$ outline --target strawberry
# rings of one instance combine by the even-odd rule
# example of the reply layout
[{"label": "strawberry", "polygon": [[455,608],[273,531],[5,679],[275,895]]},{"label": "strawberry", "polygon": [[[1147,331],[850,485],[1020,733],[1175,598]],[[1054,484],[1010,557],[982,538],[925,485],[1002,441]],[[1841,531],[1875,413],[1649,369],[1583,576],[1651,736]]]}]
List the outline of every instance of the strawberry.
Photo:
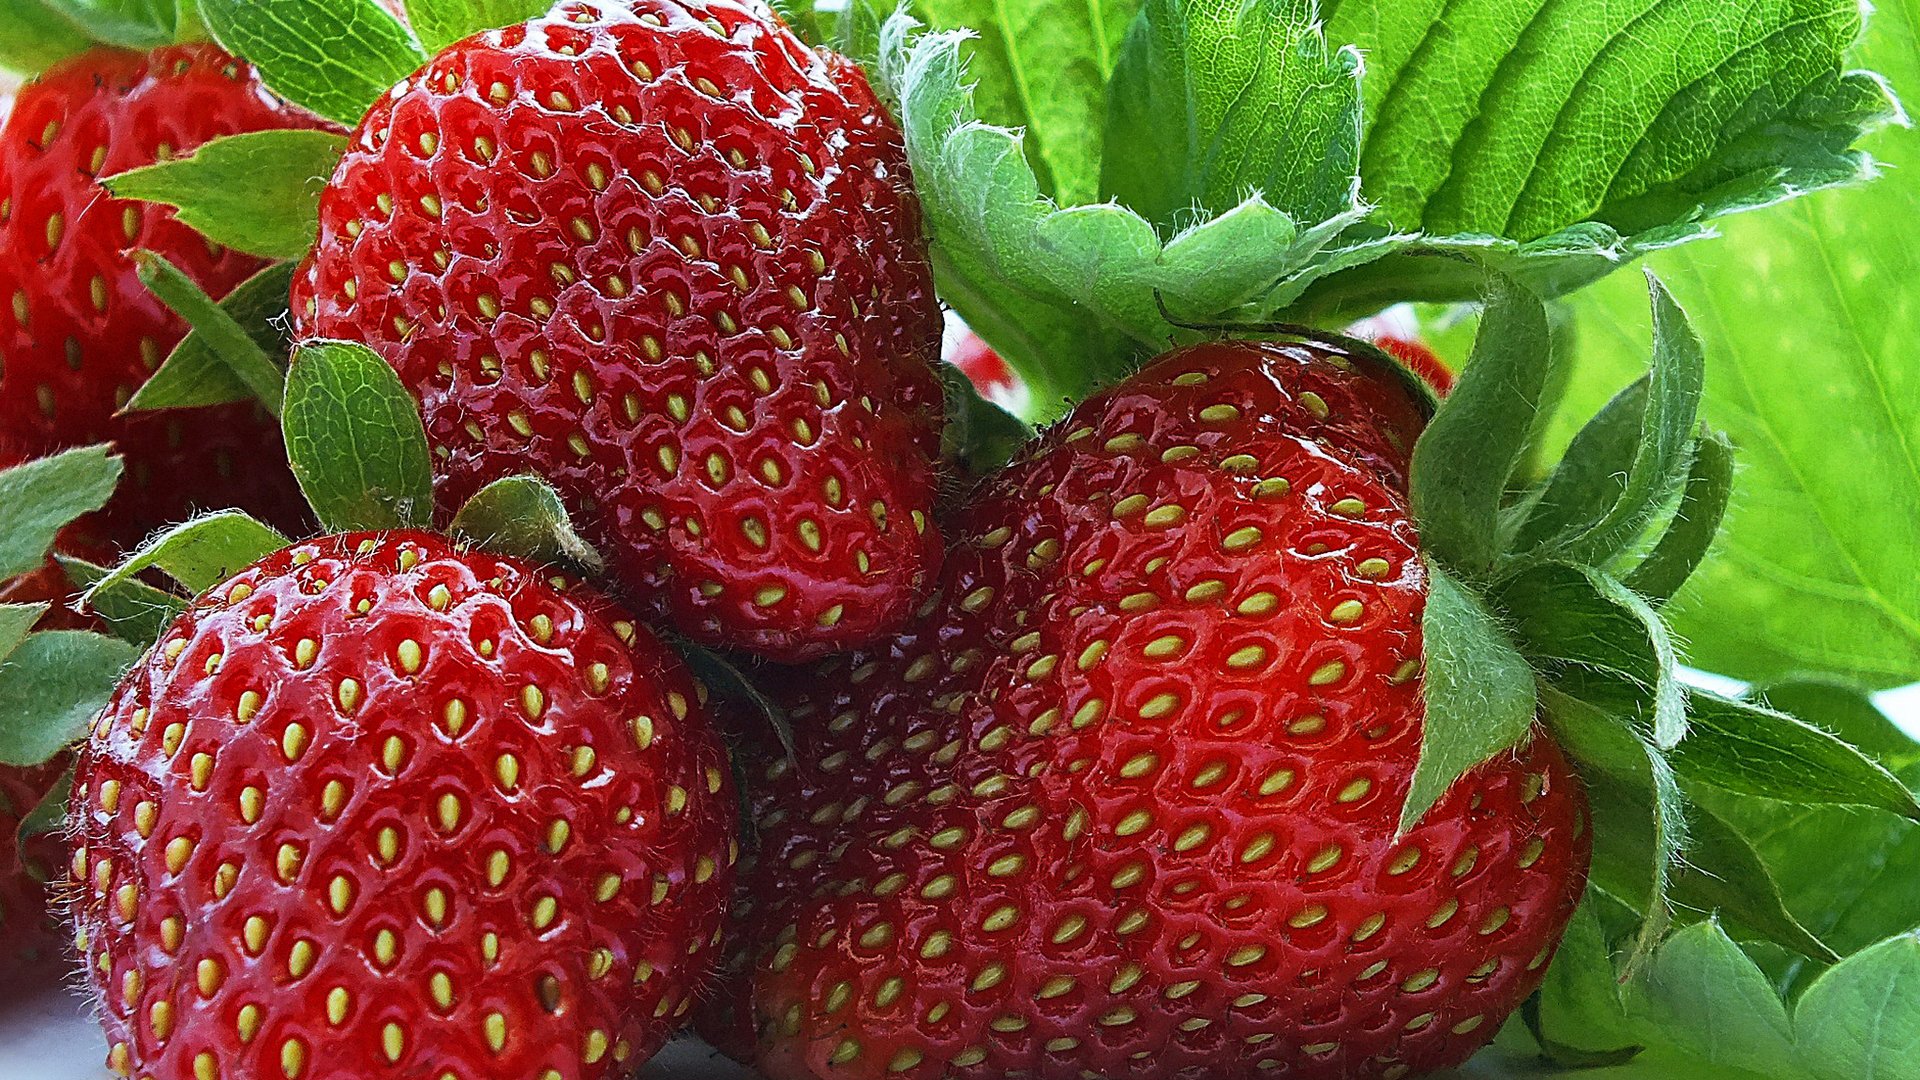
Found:
[{"label": "strawberry", "polygon": [[729,769],[699,689],[675,655],[594,590],[418,532],[327,536],[271,555],[198,598],[124,679],[82,751],[72,800],[74,920],[118,1072],[167,1080],[210,1077],[536,1077],[586,1080],[623,1075],[662,1044],[707,978],[732,872],[735,814]]},{"label": "strawberry", "polygon": [[899,135],[855,66],[813,52],[766,11],[731,0],[568,1],[546,16],[455,43],[372,108],[322,197],[319,242],[294,287],[298,335],[362,341],[384,355],[421,401],[443,507],[454,507],[488,481],[533,470],[560,490],[630,598],[699,640],[794,661],[868,639],[902,621],[937,570],[941,544],[931,521],[942,390],[933,366],[942,327]]},{"label": "strawberry", "polygon": [[964,512],[932,612],[889,646],[827,663],[792,691],[799,764],[773,759],[751,804],[761,834],[746,916],[757,947],[742,1008],[759,1043],[755,1064],[773,1078],[1396,1077],[1464,1062],[1535,987],[1582,893],[1590,850],[1583,787],[1545,733],[1469,773],[1405,836],[1396,833],[1423,736],[1421,616],[1428,584],[1408,506],[1409,447],[1424,421],[1403,383],[1368,359],[1319,346],[1240,343],[1201,345],[1165,355],[1122,386],[1088,399]]},{"label": "strawberry", "polygon": [[1438,396],[1445,397],[1451,390],[1456,379],[1453,373],[1430,347],[1417,338],[1383,334],[1374,340],[1376,345],[1405,365],[1408,369],[1428,383]]},{"label": "strawberry", "polygon": [[44,765],[31,768],[0,766],[0,976],[9,976],[36,966],[55,951],[58,940],[47,910],[47,897],[42,883],[61,862],[57,842],[50,836],[19,843],[19,830],[24,819],[49,796],[64,777],[69,760],[64,757]]},{"label": "strawberry", "polygon": [[964,374],[980,396],[989,401],[1015,411],[1028,392],[1019,376],[994,349],[975,333],[969,330],[961,335],[958,341],[947,353],[946,360]]},{"label": "strawberry", "polygon": [[165,208],[108,197],[97,179],[187,152],[216,136],[279,127],[311,126],[316,121],[270,98],[249,67],[211,46],[189,44],[140,53],[98,48],[57,64],[22,89],[0,133],[0,429],[0,441],[32,455],[110,439],[127,458],[129,480],[113,503],[87,526],[118,545],[131,546],[159,525],[185,518],[195,509],[239,505],[292,529],[308,520],[271,418],[251,404],[171,412],[116,414],[186,331],[186,325],[140,283],[125,249],[147,248],[166,256],[217,298],[265,265],[251,256],[211,246]]}]

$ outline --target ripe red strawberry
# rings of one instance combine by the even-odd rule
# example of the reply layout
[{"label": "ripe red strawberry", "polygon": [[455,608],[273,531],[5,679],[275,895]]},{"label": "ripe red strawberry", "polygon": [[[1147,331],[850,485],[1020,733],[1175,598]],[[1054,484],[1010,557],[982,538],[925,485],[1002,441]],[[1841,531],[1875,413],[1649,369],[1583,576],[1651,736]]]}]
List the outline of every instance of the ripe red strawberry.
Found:
[{"label": "ripe red strawberry", "polygon": [[1427,382],[1439,396],[1444,397],[1451,391],[1455,380],[1454,374],[1431,348],[1417,338],[1391,335],[1383,335],[1375,339],[1376,345],[1400,361],[1411,371]]},{"label": "ripe red strawberry", "polygon": [[559,488],[631,597],[699,639],[793,660],[866,640],[902,621],[937,569],[941,544],[931,521],[942,392],[934,368],[941,325],[899,135],[854,66],[815,54],[763,9],[728,0],[568,0],[545,17],[456,43],[371,109],[322,199],[320,241],[294,287],[299,334],[365,341],[389,360],[421,400],[443,506],[456,506],[487,481],[534,470]]},{"label": "ripe red strawberry", "polygon": [[708,975],[730,880],[736,812],[726,756],[709,726],[703,694],[672,652],[591,589],[418,532],[332,536],[278,552],[200,597],[125,679],[82,752],[71,809],[76,935],[108,1034],[113,1068],[163,1080],[281,1076],[319,1080],[509,1076],[587,1080],[624,1075],[676,1029]]},{"label": "ripe red strawberry", "polygon": [[933,613],[888,648],[828,664],[799,691],[793,721],[806,737],[798,768],[776,761],[752,804],[761,835],[750,919],[760,937],[746,1008],[760,1042],[756,1064],[775,1080],[903,1077],[1388,1078],[1464,1062],[1536,986],[1583,889],[1589,851],[1584,793],[1547,735],[1465,776],[1408,836],[1395,836],[1422,737],[1420,618],[1427,584],[1406,497],[1408,449],[1423,420],[1398,378],[1321,346],[1222,343],[1169,353],[1119,388],[1092,398],[987,489],[961,521]]},{"label": "ripe red strawberry", "polygon": [[42,882],[59,869],[59,843],[52,835],[21,845],[17,840],[22,820],[46,799],[65,775],[69,759],[64,757],[47,764],[26,769],[0,765],[0,977],[10,977],[41,963],[57,953],[58,938],[47,909],[47,895]]},{"label": "ripe red strawberry", "polygon": [[965,375],[982,398],[1013,410],[1027,392],[1020,378],[997,352],[975,333],[969,330],[963,333],[945,358]]},{"label": "ripe red strawberry", "polygon": [[251,256],[212,246],[165,208],[108,197],[96,179],[189,152],[216,136],[316,122],[269,97],[248,66],[209,45],[163,47],[145,54],[100,48],[59,63],[22,89],[0,133],[0,424],[0,441],[33,455],[111,439],[128,459],[128,479],[115,501],[88,526],[119,545],[131,545],[160,525],[186,518],[194,509],[241,506],[286,527],[308,521],[270,416],[251,405],[115,416],[187,329],[139,280],[124,250],[143,246],[167,257],[216,298],[265,265]]}]

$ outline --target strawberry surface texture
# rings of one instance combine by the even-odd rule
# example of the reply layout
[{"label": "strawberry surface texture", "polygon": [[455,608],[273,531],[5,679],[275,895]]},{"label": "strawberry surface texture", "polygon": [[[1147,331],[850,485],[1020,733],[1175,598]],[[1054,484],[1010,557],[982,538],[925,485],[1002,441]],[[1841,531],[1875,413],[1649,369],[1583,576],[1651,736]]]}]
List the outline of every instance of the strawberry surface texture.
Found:
[{"label": "strawberry surface texture", "polygon": [[558,487],[629,597],[698,640],[794,661],[867,640],[903,621],[936,573],[942,547],[932,516],[942,397],[936,370],[941,324],[899,134],[854,65],[811,50],[764,9],[728,2],[569,2],[530,22],[480,34],[448,48],[371,109],[322,198],[319,244],[295,282],[294,311],[300,336],[361,340],[386,357],[421,401],[442,505],[455,506],[487,482],[531,470]]},{"label": "strawberry surface texture", "polygon": [[269,96],[249,66],[209,45],[168,46],[146,53],[98,48],[55,65],[21,90],[0,130],[0,444],[21,456],[109,440],[127,457],[128,478],[108,508],[83,527],[118,546],[131,546],[154,529],[200,510],[239,506],[289,529],[310,520],[285,461],[274,419],[252,403],[122,415],[119,410],[185,334],[188,325],[141,284],[126,250],[145,247],[165,257],[217,299],[266,265],[257,257],[212,245],[162,206],[112,198],[97,180],[188,153],[214,137],[266,129],[315,126],[317,121]]},{"label": "strawberry surface texture", "polygon": [[280,551],[199,597],[126,677],[83,750],[72,800],[74,925],[118,1073],[161,1080],[271,1077],[595,1080],[627,1074],[677,1028],[708,979],[733,872],[736,807],[726,755],[709,725],[705,694],[671,652],[593,589],[421,533],[335,535]]},{"label": "strawberry surface texture", "polygon": [[1562,753],[1545,733],[1469,773],[1404,837],[1396,828],[1422,743],[1421,624],[1427,581],[1407,504],[1408,451],[1425,421],[1404,384],[1373,359],[1316,346],[1235,342],[1183,348],[1086,402],[985,488],[949,530],[955,540],[931,611],[889,645],[825,663],[789,690],[799,757],[770,754],[750,772],[759,848],[740,903],[745,981],[709,1026],[774,1080],[883,1077],[1392,1078],[1463,1063],[1538,984],[1583,890],[1590,848],[1585,794]]}]

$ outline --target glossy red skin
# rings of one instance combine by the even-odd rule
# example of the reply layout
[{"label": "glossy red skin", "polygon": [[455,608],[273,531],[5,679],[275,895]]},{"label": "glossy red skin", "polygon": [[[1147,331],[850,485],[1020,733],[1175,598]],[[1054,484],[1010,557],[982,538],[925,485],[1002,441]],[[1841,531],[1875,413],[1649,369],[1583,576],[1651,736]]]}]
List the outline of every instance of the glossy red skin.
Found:
[{"label": "glossy red skin", "polygon": [[[112,1049],[108,1064],[160,1080],[195,1080],[196,1059],[208,1054],[223,1078],[281,1076],[289,1054],[308,1080],[516,1076],[588,1080],[624,1075],[663,1043],[707,981],[731,877],[737,811],[727,763],[699,689],[675,655],[603,596],[509,559],[458,550],[433,535],[405,533],[327,537],[276,553],[200,597],[124,680],[82,752],[73,800],[75,935]],[[313,943],[311,968],[296,976],[293,955],[299,940]],[[497,1013],[506,1036],[498,1052],[488,1046],[488,1017]],[[335,988],[349,995],[337,1026],[328,1014]],[[210,994],[196,989],[205,963],[219,965]],[[251,917],[267,920],[256,952],[246,937]],[[254,715],[241,722],[246,690],[264,694]],[[448,722],[447,701],[467,702],[464,725]],[[248,822],[248,786],[263,792],[257,821]],[[418,672],[408,673],[406,640],[423,647]],[[336,878],[351,882],[345,907],[332,902]],[[508,858],[499,886],[491,881],[497,851]],[[388,1055],[387,1025],[398,1025],[398,1056]],[[393,932],[391,960],[382,958],[381,932]],[[236,868],[230,890],[220,885],[222,864]],[[550,925],[541,916],[544,898],[557,901]],[[435,915],[434,889],[446,894],[445,915]],[[303,668],[300,640],[318,644]],[[285,876],[282,851],[299,853]],[[643,748],[636,720],[651,721]]]},{"label": "glossy red skin", "polygon": [[1546,736],[1471,773],[1403,840],[1394,831],[1421,742],[1420,620],[1427,585],[1405,499],[1408,450],[1423,420],[1397,379],[1315,346],[1237,343],[1181,349],[1086,404],[990,486],[959,523],[936,608],[890,648],[837,661],[811,676],[792,703],[804,743],[798,768],[778,761],[756,772],[757,867],[743,892],[747,940],[758,947],[745,1004],[761,1070],[774,1080],[962,1077],[1387,1078],[1458,1064],[1485,1044],[1536,985],[1581,894],[1589,855],[1584,794],[1564,758]]},{"label": "glossy red skin", "polygon": [[212,137],[271,128],[316,126],[316,120],[271,98],[248,67],[210,45],[165,47],[146,54],[102,48],[60,62],[22,89],[0,133],[0,429],[0,442],[30,457],[93,442],[112,441],[127,458],[127,479],[109,507],[87,526],[112,544],[131,547],[157,528],[202,510],[239,506],[284,528],[302,528],[310,519],[286,464],[276,423],[254,404],[116,416],[118,410],[186,332],[187,326],[140,283],[125,250],[145,247],[165,256],[217,298],[266,265],[253,256],[213,246],[164,207],[112,198],[95,181],[166,157],[184,156]]},{"label": "glossy red skin", "polygon": [[899,135],[852,64],[816,55],[762,9],[726,0],[652,0],[632,5],[566,2],[548,16],[456,43],[370,111],[322,199],[319,244],[294,285],[298,334],[363,340],[388,359],[421,400],[443,508],[456,506],[486,482],[533,470],[557,485],[631,599],[698,640],[792,661],[862,642],[901,623],[937,570],[941,543],[931,520],[942,396],[935,370],[941,323]]},{"label": "glossy red skin", "polygon": [[58,953],[58,935],[48,910],[46,889],[43,882],[59,872],[61,859],[59,839],[51,834],[28,843],[24,854],[16,840],[22,820],[51,795],[64,777],[71,759],[64,754],[53,762],[32,768],[0,766],[0,977],[12,977],[26,971],[38,970]]}]

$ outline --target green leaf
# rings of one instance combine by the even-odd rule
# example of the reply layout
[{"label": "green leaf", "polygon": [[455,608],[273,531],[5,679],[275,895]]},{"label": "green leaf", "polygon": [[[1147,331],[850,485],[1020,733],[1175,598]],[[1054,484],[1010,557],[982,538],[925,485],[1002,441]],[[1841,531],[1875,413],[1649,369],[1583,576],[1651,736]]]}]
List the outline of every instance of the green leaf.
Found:
[{"label": "green leaf", "polygon": [[[37,0],[40,4],[61,16],[72,25],[81,28],[91,40],[130,49],[144,50],[196,37],[199,29],[191,2],[182,3],[177,0]],[[8,20],[15,17],[9,10]]]},{"label": "green leaf", "polygon": [[789,760],[794,760],[796,753],[796,744],[790,716],[780,704],[761,690],[757,684],[733,659],[676,635],[671,642],[698,679],[718,696],[747,708],[764,721],[774,732]]},{"label": "green leaf", "polygon": [[[1739,494],[1728,511],[1720,542],[1669,610],[1695,665],[1759,683],[1804,673],[1837,677],[1879,688],[1920,680],[1920,541],[1911,508],[1920,504],[1920,383],[1908,344],[1920,339],[1920,306],[1905,302],[1920,271],[1920,249],[1900,223],[1920,219],[1920,132],[1889,128],[1867,145],[1892,167],[1864,189],[1829,192],[1722,224],[1727,237],[1712,248],[1665,253],[1653,263],[1690,311],[1712,357],[1702,414],[1740,449]],[[1573,411],[1630,379],[1647,332],[1641,303],[1624,282],[1608,281],[1573,302],[1582,324]],[[1860,56],[1910,92],[1920,87],[1920,2],[1881,0]]]},{"label": "green leaf", "polygon": [[1630,981],[1625,994],[1631,1012],[1677,1048],[1711,1064],[1771,1075],[1793,1056],[1791,1018],[1774,987],[1755,963],[1731,940],[1715,920],[1708,919],[1679,930],[1660,947],[1640,977]]},{"label": "green leaf", "polygon": [[1792,716],[1803,718],[1828,731],[1890,769],[1905,769],[1920,763],[1920,742],[1893,722],[1874,703],[1869,693],[1856,686],[1827,680],[1797,679],[1773,683],[1757,689],[1764,705]]},{"label": "green leaf", "polygon": [[1580,1068],[1619,1063],[1640,1053],[1636,1034],[1629,1023],[1609,939],[1597,910],[1611,901],[1605,894],[1591,888],[1568,926],[1539,992],[1528,1026],[1549,1058],[1563,1067]]},{"label": "green leaf", "polygon": [[597,572],[605,561],[576,533],[559,494],[543,480],[533,476],[507,477],[486,485],[462,506],[454,517],[449,531],[487,550],[517,556],[537,563],[569,565]]},{"label": "green leaf", "polygon": [[37,0],[18,0],[11,7],[7,18],[0,20],[0,68],[26,75],[34,74],[60,60],[83,51],[90,43],[89,38],[76,26]]},{"label": "green leaf", "polygon": [[553,0],[405,0],[407,23],[414,31],[428,54],[436,54],[451,44],[479,32],[521,23],[546,13]]},{"label": "green leaf", "polygon": [[1312,0],[1149,0],[1126,39],[1109,90],[1102,190],[1170,234],[1191,219],[1227,212],[1255,192],[1297,221],[1317,222],[1343,214],[1355,204],[1360,133],[1360,55],[1354,49],[1328,47]]},{"label": "green leaf", "polygon": [[1734,479],[1734,450],[1724,435],[1709,429],[1696,439],[1691,451],[1692,464],[1680,502],[1657,542],[1625,579],[1625,584],[1641,595],[1659,603],[1671,599],[1705,559],[1717,537],[1731,497]]},{"label": "green leaf", "polygon": [[1815,1080],[1913,1080],[1920,1077],[1920,932],[1891,939],[1848,958],[1815,981],[1807,990],[1794,1011],[1800,1063]]},{"label": "green leaf", "polygon": [[[256,395],[238,375],[237,368],[257,363],[256,352],[274,358],[286,356],[290,345],[287,317],[289,294],[296,264],[282,263],[265,268],[236,287],[217,305],[230,319],[209,324],[213,333],[192,329],[161,365],[135,392],[124,408],[138,410],[193,407],[257,400]],[[225,353],[221,348],[237,346],[228,322],[239,327],[257,348]]]},{"label": "green leaf", "polygon": [[1498,606],[1512,621],[1517,647],[1559,690],[1614,714],[1639,719],[1650,729],[1655,745],[1667,750],[1680,743],[1687,730],[1685,699],[1675,676],[1676,656],[1665,625],[1645,601],[1596,568],[1549,562],[1532,568],[1503,583],[1495,595]]},{"label": "green leaf", "polygon": [[229,311],[213,301],[203,290],[163,256],[147,250],[137,250],[132,255],[141,282],[203,335],[206,345],[259,400],[268,411],[278,417],[282,407],[285,377],[278,365]]},{"label": "green leaf", "polygon": [[[1107,110],[1107,86],[1143,0],[917,0],[912,9],[938,31],[967,30],[976,36],[962,52],[968,75],[979,84],[975,96],[981,120],[1000,128],[1024,130],[1027,155],[1040,192],[1064,205],[1091,203],[1100,197],[1102,132]],[[882,0],[876,6],[890,11],[894,5]]]},{"label": "green leaf", "polygon": [[285,547],[290,542],[276,531],[241,512],[229,510],[202,516],[174,527],[152,539],[89,588],[81,599],[90,605],[96,596],[111,596],[120,585],[146,569],[158,569],[197,595],[266,555]]},{"label": "green leaf", "polygon": [[1920,821],[1920,802],[1886,769],[1840,739],[1791,716],[1703,691],[1688,692],[1692,731],[1672,756],[1676,768],[1686,780],[1746,795],[1802,804],[1871,807]]},{"label": "green leaf", "polygon": [[20,817],[13,841],[19,848],[18,864],[28,875],[44,884],[52,879],[52,871],[40,864],[27,849],[29,842],[40,838],[65,833],[66,807],[77,768],[77,762],[72,762],[39,803]]},{"label": "green leaf", "polygon": [[179,219],[219,244],[271,259],[290,260],[306,256],[317,237],[319,196],[347,145],[344,136],[323,131],[271,130],[226,136],[205,143],[190,156],[124,172],[103,181],[104,187],[119,197],[155,202],[175,207]]},{"label": "green leaf", "polygon": [[0,663],[4,663],[7,657],[18,647],[41,617],[49,610],[50,605],[46,603],[18,604],[0,604]]},{"label": "green leaf", "polygon": [[0,505],[8,510],[0,525],[0,580],[39,568],[60,530],[74,519],[103,507],[116,488],[123,469],[121,458],[110,455],[107,445],[96,445],[71,450],[0,471]]},{"label": "green leaf", "polygon": [[1412,463],[1411,501],[1425,550],[1464,574],[1480,578],[1492,569],[1501,550],[1500,514],[1504,495],[1530,440],[1540,396],[1553,363],[1554,348],[1543,303],[1532,293],[1507,277],[1490,276],[1485,306],[1472,357],[1455,387],[1416,444]]},{"label": "green leaf", "polygon": [[[1524,551],[1562,555],[1576,561],[1601,563],[1622,555],[1679,488],[1690,469],[1689,455],[1705,373],[1704,352],[1685,315],[1660,280],[1648,270],[1647,281],[1652,298],[1654,341],[1652,366],[1639,410],[1631,409],[1631,391],[1614,400],[1630,402],[1622,411],[1611,406],[1596,420],[1608,432],[1593,440],[1575,439],[1568,460],[1549,483],[1546,497],[1535,507],[1517,541]],[[1625,461],[1616,460],[1623,420],[1637,412],[1639,432]],[[1586,461],[1574,456],[1589,452],[1598,460]],[[1562,492],[1563,483],[1574,490]]]},{"label": "green leaf", "polygon": [[[781,19],[799,36],[810,45],[819,46],[827,43],[823,37],[818,13],[814,0],[769,0],[769,5]],[[865,4],[849,4],[847,8],[863,7]]]},{"label": "green leaf", "polygon": [[[115,635],[133,644],[145,646],[157,640],[163,630],[188,605],[181,598],[140,581],[137,577],[121,577],[105,589],[90,592],[87,598],[89,611],[108,625]],[[92,589],[111,574],[113,570],[83,560],[56,554],[56,560],[76,587],[84,591]]]},{"label": "green leaf", "polygon": [[396,528],[432,522],[432,482],[426,438],[416,401],[385,361],[361,344],[321,341],[304,344],[294,357],[287,382],[287,405],[283,423],[290,467],[322,523],[331,531]]},{"label": "green leaf", "polygon": [[198,0],[201,15],[215,39],[229,51],[254,63],[263,82],[277,94],[322,116],[352,128],[380,96],[413,73],[428,57],[410,32],[376,0]]},{"label": "green leaf", "polygon": [[1048,420],[1099,385],[1126,374],[1141,356],[1198,336],[1166,320],[1168,309],[1186,321],[1255,320],[1292,302],[1311,281],[1338,268],[1382,254],[1388,247],[1336,247],[1334,241],[1361,209],[1305,228],[1258,196],[1166,240],[1138,213],[1111,203],[1063,207],[1046,197],[1022,149],[1022,135],[981,122],[963,75],[962,52],[967,37],[957,33],[916,34],[914,20],[898,14],[884,26],[879,75],[898,97],[903,133],[932,238],[942,294],[1018,373],[1033,393],[1029,421]]},{"label": "green leaf", "polygon": [[1465,585],[1429,558],[1429,591],[1422,624],[1425,672],[1422,687],[1426,712],[1420,757],[1400,819],[1400,830],[1405,833],[1436,803],[1463,773],[1527,738],[1538,710],[1534,673],[1497,620]]},{"label": "green leaf", "polygon": [[138,656],[138,648],[118,639],[81,631],[47,631],[29,635],[0,666],[0,765],[35,766],[45,763],[86,734],[89,725],[106,702],[120,676]]},{"label": "green leaf", "polygon": [[1557,739],[1579,766],[1588,789],[1594,841],[1590,880],[1593,886],[1622,902],[1640,916],[1623,966],[1628,973],[1639,969],[1672,922],[1670,885],[1689,836],[1684,797],[1666,755],[1613,716],[1550,688],[1541,694],[1546,715]]},{"label": "green leaf", "polygon": [[1712,811],[1696,802],[1688,809],[1688,839],[1684,849],[1685,866],[1672,879],[1672,897],[1679,906],[1710,914],[1717,912],[1786,948],[1817,961],[1834,962],[1840,957],[1808,929],[1789,911],[1777,880],[1750,842]]},{"label": "green leaf", "polygon": [[[1862,178],[1868,159],[1852,147],[1861,134],[1895,114],[1891,98],[1879,79],[1843,70],[1844,56],[1860,32],[1860,8],[1849,0],[1766,0],[1733,4],[1702,0],[1651,0],[1625,5],[1602,0],[1323,0],[1331,40],[1357,45],[1366,55],[1366,138],[1360,163],[1366,194],[1392,229],[1424,232],[1442,246],[1481,251],[1543,292],[1558,293],[1608,272],[1641,254],[1710,234],[1711,218]],[[1402,299],[1464,299],[1478,286],[1475,276],[1444,264],[1417,267],[1395,259],[1364,269],[1350,288],[1377,290],[1397,280]]]}]

